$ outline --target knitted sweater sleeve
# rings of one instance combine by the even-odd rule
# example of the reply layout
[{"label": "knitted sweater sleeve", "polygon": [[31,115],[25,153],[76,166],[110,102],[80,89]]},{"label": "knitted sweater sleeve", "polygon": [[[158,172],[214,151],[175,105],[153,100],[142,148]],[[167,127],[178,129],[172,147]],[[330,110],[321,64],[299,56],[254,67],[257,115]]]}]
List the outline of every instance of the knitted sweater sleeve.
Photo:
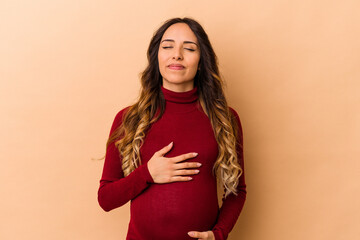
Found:
[{"label": "knitted sweater sleeve", "polygon": [[[98,191],[98,202],[102,209],[107,212],[113,209],[118,208],[137,196],[154,182],[148,169],[147,164],[142,164],[126,177],[123,175],[121,158],[114,142],[107,147],[106,151],[105,160],[103,168],[102,176],[100,180],[100,185]],[[127,108],[124,108],[116,115],[111,128],[109,136],[119,127],[122,121],[122,118]]]},{"label": "knitted sweater sleeve", "polygon": [[237,188],[239,193],[236,195],[232,194],[228,195],[226,199],[224,193],[222,200],[222,204],[218,218],[216,223],[212,230],[215,236],[215,240],[223,240],[227,239],[228,235],[233,228],[239,216],[244,204],[246,197],[246,187],[245,180],[244,169],[243,148],[240,146],[243,146],[243,137],[241,124],[240,119],[236,111],[230,107],[231,111],[236,118],[237,123],[239,127],[238,132],[239,132],[238,137],[237,148],[238,160],[243,170],[243,172],[239,179],[239,183]]}]

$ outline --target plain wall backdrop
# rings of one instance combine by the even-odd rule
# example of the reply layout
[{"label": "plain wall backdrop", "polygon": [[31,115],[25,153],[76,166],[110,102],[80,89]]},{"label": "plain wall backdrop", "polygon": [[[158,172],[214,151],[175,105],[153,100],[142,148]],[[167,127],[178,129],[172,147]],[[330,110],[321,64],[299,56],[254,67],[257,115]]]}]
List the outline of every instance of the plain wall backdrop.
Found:
[{"label": "plain wall backdrop", "polygon": [[229,240],[343,240],[356,240],[360,235],[360,112],[360,27],[359,0],[330,1],[288,0],[250,1],[163,1],[137,1],[1,0],[0,5],[0,130],[1,134],[0,201],[0,239],[55,239],[117,240],[125,239],[129,218],[129,204],[107,213],[98,206],[97,195],[104,160],[91,160],[104,156],[107,137],[114,117],[119,110],[135,102],[140,88],[139,74],[146,65],[146,51],[153,33],[167,18],[192,16],[203,25],[218,56],[221,72],[226,82],[226,96],[230,105],[238,111],[242,122],[244,134],[245,166],[248,197],[238,221],[230,235]]}]

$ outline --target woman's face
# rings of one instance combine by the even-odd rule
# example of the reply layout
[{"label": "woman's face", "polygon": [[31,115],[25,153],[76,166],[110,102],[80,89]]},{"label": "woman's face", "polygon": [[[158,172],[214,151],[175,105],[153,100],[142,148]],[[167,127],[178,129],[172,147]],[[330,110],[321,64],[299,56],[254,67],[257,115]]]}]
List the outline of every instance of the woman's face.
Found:
[{"label": "woman's face", "polygon": [[194,86],[194,78],[197,72],[200,58],[200,48],[196,37],[188,25],[184,23],[177,23],[170,26],[165,32],[161,40],[158,52],[159,69],[163,79],[163,86],[164,88],[178,92],[190,91]]}]

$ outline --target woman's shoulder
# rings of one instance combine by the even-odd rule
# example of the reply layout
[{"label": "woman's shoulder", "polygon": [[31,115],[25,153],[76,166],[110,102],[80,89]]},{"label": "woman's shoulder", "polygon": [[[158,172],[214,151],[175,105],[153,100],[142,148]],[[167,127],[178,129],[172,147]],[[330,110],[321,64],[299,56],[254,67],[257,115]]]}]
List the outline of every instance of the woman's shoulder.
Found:
[{"label": "woman's shoulder", "polygon": [[118,111],[114,118],[113,123],[111,128],[111,132],[115,130],[116,128],[120,126],[123,120],[123,118],[125,114],[131,106],[127,106]]},{"label": "woman's shoulder", "polygon": [[242,125],[239,115],[235,109],[229,106],[229,109],[232,114],[234,122],[233,122],[236,126],[236,127],[238,130],[239,135],[237,135],[241,138],[240,139],[241,144],[243,140],[242,139],[243,132]]},{"label": "woman's shoulder", "polygon": [[229,106],[228,107],[230,111],[233,115],[235,117],[240,120],[240,118],[236,110],[233,108]]},{"label": "woman's shoulder", "polygon": [[118,111],[116,115],[115,116],[115,120],[122,120],[122,119],[125,114],[129,109],[131,106],[127,106]]},{"label": "woman's shoulder", "polygon": [[241,132],[242,132],[242,125],[239,115],[235,109],[229,106],[229,109],[232,114],[232,115],[235,119],[235,123],[236,122]]}]

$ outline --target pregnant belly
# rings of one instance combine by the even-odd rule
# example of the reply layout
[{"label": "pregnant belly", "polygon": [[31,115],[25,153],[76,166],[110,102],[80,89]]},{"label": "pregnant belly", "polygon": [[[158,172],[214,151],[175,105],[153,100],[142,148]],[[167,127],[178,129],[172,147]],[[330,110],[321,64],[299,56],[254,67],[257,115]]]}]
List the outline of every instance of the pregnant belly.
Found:
[{"label": "pregnant belly", "polygon": [[164,184],[153,184],[131,202],[131,217],[128,234],[138,234],[137,239],[192,239],[187,234],[188,231],[209,231],[215,224],[219,208],[217,199],[216,180],[208,178],[206,179],[197,179],[187,182],[176,182]]}]

